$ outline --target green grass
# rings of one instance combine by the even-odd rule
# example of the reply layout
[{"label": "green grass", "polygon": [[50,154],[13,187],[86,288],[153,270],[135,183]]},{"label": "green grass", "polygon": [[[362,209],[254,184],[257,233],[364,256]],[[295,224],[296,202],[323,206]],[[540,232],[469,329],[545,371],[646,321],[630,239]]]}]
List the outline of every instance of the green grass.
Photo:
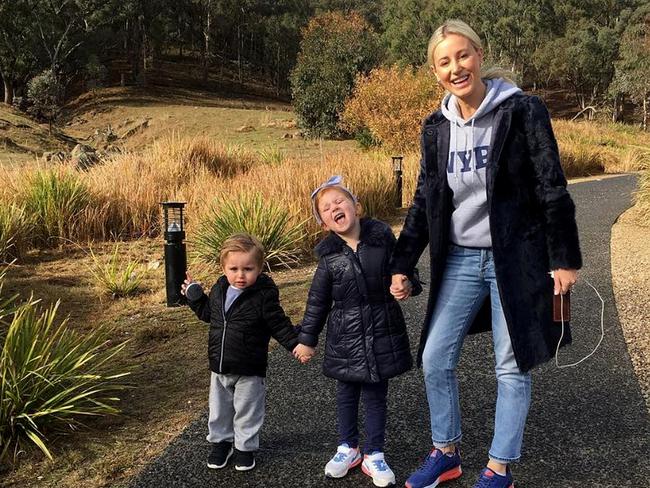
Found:
[{"label": "green grass", "polygon": [[33,219],[34,227],[33,242],[44,246],[61,245],[59,238],[70,239],[75,238],[77,219],[82,214],[92,202],[92,196],[87,186],[76,173],[59,168],[60,169],[42,169],[33,174],[24,190],[24,194],[19,197],[19,202],[24,206],[25,210]]},{"label": "green grass", "polygon": [[92,259],[92,263],[89,267],[89,271],[94,279],[95,284],[102,292],[110,294],[113,298],[125,297],[135,294],[141,286],[143,282],[146,272],[142,265],[138,260],[120,257],[119,252],[120,245],[116,242],[113,253],[109,255],[107,259],[97,255],[90,247],[89,252]]},{"label": "green grass", "polygon": [[196,236],[197,253],[204,261],[218,265],[220,248],[225,239],[236,233],[244,232],[257,237],[264,246],[266,253],[266,260],[270,267],[296,265],[300,256],[300,245],[305,238],[305,221],[296,223],[295,217],[279,204],[265,200],[260,193],[245,193],[230,197],[218,198],[213,204],[211,209],[206,215]]}]

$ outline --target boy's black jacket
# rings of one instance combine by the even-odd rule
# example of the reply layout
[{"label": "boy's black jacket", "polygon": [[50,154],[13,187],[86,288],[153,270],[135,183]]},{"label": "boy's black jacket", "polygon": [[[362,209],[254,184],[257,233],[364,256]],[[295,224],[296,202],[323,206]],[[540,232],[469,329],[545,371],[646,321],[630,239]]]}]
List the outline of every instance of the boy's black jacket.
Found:
[{"label": "boy's black jacket", "polygon": [[253,285],[243,290],[230,307],[228,312],[224,313],[224,302],[228,285],[226,277],[222,275],[211,289],[209,297],[204,294],[199,300],[187,302],[199,319],[210,324],[208,352],[211,370],[216,373],[235,374],[249,376],[266,376],[268,357],[268,347],[271,335],[290,352],[298,344],[297,337],[290,320],[286,315],[280,305],[278,288],[269,276],[262,273]]},{"label": "boy's black jacket", "polygon": [[308,300],[299,338],[302,345],[317,346],[319,334],[327,321],[327,333],[323,366],[324,374],[340,380],[354,382],[376,382],[396,376],[411,368],[412,361],[405,321],[400,307],[389,291],[391,276],[388,270],[388,263],[396,240],[388,226],[381,221],[362,218],[360,240],[355,254],[342,238],[332,233],[317,245],[316,252],[320,258],[308,296]]}]

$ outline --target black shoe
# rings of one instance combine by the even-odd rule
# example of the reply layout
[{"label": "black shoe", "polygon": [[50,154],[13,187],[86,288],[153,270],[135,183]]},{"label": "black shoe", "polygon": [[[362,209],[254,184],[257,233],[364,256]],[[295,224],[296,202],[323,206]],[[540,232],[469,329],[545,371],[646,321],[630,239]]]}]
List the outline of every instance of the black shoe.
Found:
[{"label": "black shoe", "polygon": [[239,471],[247,471],[253,469],[255,465],[254,451],[240,451],[236,449],[235,450],[234,460],[235,464],[235,469]]},{"label": "black shoe", "polygon": [[212,469],[219,469],[225,467],[228,461],[233,454],[233,446],[232,442],[224,441],[225,442],[216,443],[212,444],[212,449],[207,462],[207,466]]}]

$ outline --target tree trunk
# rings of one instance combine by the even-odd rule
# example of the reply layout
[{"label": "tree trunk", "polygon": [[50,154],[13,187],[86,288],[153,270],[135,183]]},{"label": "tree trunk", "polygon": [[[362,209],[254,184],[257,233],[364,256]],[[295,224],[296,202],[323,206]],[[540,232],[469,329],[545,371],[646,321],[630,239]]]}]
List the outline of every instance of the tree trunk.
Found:
[{"label": "tree trunk", "polygon": [[12,105],[14,92],[12,83],[5,77],[3,77],[4,91],[4,103],[8,105]]},{"label": "tree trunk", "polygon": [[206,10],[206,23],[204,33],[204,48],[203,71],[203,83],[207,84],[208,80],[209,62],[210,36],[211,19],[210,6],[210,2],[208,2]]},{"label": "tree trunk", "polygon": [[238,25],[237,32],[237,43],[238,65],[238,76],[240,87],[242,83],[242,65],[241,56],[242,42],[241,29],[241,25]]}]

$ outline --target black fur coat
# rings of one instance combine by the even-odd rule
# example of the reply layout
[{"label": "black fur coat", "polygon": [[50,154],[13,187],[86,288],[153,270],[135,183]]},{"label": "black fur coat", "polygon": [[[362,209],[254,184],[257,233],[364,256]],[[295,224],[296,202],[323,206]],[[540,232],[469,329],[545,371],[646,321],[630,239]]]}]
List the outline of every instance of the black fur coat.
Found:
[{"label": "black fur coat", "polygon": [[[582,263],[573,202],[566,188],[566,181],[560,163],[558,149],[546,107],[538,97],[517,94],[504,101],[495,111],[492,147],[487,166],[487,199],[495,269],[503,307],[517,363],[523,372],[553,357],[562,328],[552,321],[553,282],[548,273],[552,268],[579,269]],[[418,352],[419,365],[446,260],[452,207],[452,192],[447,183],[446,167],[449,150],[450,123],[438,110],[424,121],[421,143],[422,159],[414,199],[395,249],[391,263],[391,273],[409,274],[428,244],[430,251],[431,265],[430,294]],[[489,297],[473,323],[470,333],[488,331],[491,327]],[[563,345],[571,342],[571,334],[567,325]]]}]

